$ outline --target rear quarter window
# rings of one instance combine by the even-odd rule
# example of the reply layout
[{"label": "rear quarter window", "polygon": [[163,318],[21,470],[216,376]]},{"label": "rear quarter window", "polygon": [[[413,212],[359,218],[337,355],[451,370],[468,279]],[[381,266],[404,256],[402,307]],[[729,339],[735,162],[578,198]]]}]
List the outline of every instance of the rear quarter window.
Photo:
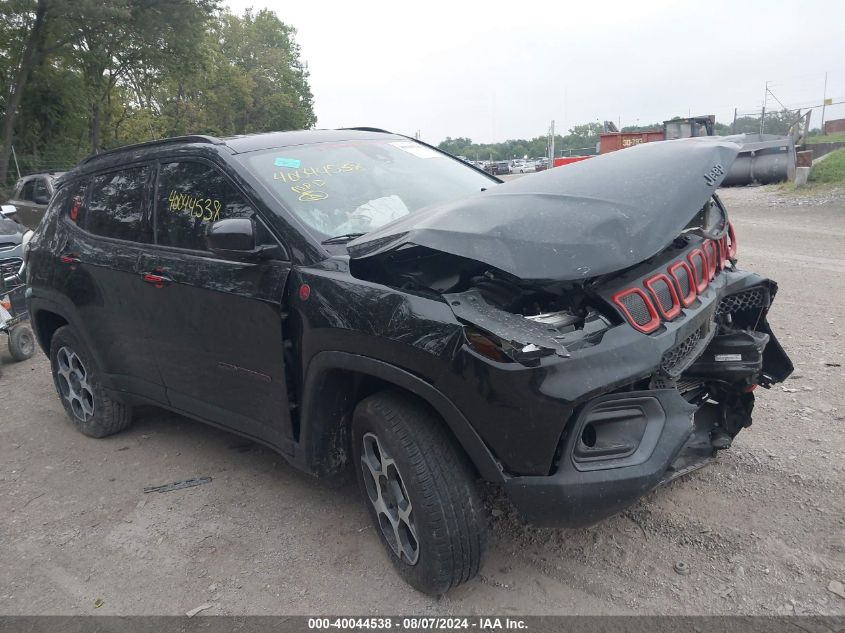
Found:
[{"label": "rear quarter window", "polygon": [[89,180],[85,180],[68,183],[60,188],[51,202],[48,213],[56,213],[62,216],[66,216],[72,222],[80,226],[84,226],[86,218],[86,212],[85,195]]}]

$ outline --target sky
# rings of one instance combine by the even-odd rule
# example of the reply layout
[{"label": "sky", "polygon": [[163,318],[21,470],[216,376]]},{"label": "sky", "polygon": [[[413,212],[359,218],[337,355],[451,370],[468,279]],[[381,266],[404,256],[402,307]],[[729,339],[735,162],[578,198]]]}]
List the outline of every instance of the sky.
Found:
[{"label": "sky", "polygon": [[[609,120],[626,125],[644,125],[677,116],[716,114],[718,121],[730,123],[736,107],[740,114],[759,112],[766,95],[767,108],[804,107],[822,104],[826,72],[828,98],[845,103],[845,1],[811,0],[796,4],[734,0],[685,3],[658,0],[615,2],[524,1],[495,2],[382,0],[274,2],[269,0],[222,0],[238,14],[248,7],[273,9],[283,22],[296,28],[303,61],[308,63],[319,128],[373,126],[421,138],[435,144],[449,136],[488,142],[545,135],[553,119],[559,134],[580,123]],[[845,117],[844,103],[826,108],[825,120]],[[821,108],[813,111],[812,127],[820,126]]]}]

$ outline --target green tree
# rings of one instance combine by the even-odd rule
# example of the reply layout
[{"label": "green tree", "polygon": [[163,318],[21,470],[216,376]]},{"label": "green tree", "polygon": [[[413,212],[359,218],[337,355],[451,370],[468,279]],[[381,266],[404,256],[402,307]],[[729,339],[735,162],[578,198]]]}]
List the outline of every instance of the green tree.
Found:
[{"label": "green tree", "polygon": [[133,142],[188,133],[232,134],[313,127],[316,122],[307,66],[302,61],[294,30],[270,11],[247,12],[240,16],[217,8],[217,0],[7,0],[0,4],[0,111],[3,115],[0,151],[0,187],[8,182],[8,158],[13,144],[23,172],[70,167],[86,153]]},{"label": "green tree", "polygon": [[205,27],[216,5],[212,0],[112,0],[106,4],[98,0],[75,0],[75,10],[68,21],[75,34],[71,51],[71,58],[84,77],[90,108],[90,142],[92,151],[97,151],[117,140],[117,133],[112,134],[111,143],[103,142],[102,129],[111,127],[115,113],[115,99],[128,99],[133,91],[120,92],[117,87],[134,86],[135,103],[129,102],[128,107],[150,107],[144,101],[150,97],[150,92],[162,75],[173,70],[189,58],[204,36]]},{"label": "green tree", "polygon": [[4,115],[0,145],[0,183],[6,182],[9,160],[18,110],[33,70],[43,61],[49,23],[48,8],[48,0],[40,0],[33,6],[32,2],[13,0],[3,4],[0,25],[0,34],[8,38],[6,54],[1,56],[4,60],[3,74],[8,88],[4,91]]},{"label": "green tree", "polygon": [[214,23],[191,65],[171,76],[164,86],[160,101],[167,134],[184,133],[190,130],[216,134],[235,134],[264,131],[309,128],[316,123],[307,67],[302,63],[294,29],[280,21],[274,13],[265,10],[253,15],[249,10],[241,17],[224,11]]}]

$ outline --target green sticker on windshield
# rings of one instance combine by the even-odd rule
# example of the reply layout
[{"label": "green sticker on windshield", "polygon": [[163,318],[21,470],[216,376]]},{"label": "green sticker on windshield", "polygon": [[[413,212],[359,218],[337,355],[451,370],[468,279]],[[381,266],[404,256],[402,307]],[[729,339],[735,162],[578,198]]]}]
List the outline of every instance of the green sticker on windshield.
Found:
[{"label": "green sticker on windshield", "polygon": [[273,164],[277,167],[283,167],[287,168],[298,169],[301,165],[301,160],[281,157],[276,157]]}]

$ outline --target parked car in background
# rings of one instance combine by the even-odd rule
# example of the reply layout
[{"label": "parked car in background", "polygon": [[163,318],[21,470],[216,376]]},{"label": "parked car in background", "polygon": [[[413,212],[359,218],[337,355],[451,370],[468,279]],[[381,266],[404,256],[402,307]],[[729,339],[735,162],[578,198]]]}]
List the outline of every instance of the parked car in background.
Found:
[{"label": "parked car in background", "polygon": [[15,209],[10,205],[1,205],[0,210],[0,278],[17,274],[23,262],[23,250],[33,232],[12,218],[15,214]]},{"label": "parked car in background", "polygon": [[494,175],[501,175],[510,173],[510,166],[509,161],[496,161],[492,164],[492,168],[490,172]]},{"label": "parked car in background", "polygon": [[536,171],[536,165],[535,161],[525,160],[514,161],[514,162],[511,168],[511,173],[518,173],[522,174]]},{"label": "parked car in background", "polygon": [[545,170],[549,168],[549,162],[548,158],[541,158],[536,161],[535,166],[535,171],[541,171]]},{"label": "parked car in background", "polygon": [[53,172],[28,175],[23,177],[16,183],[14,192],[7,203],[15,207],[15,218],[22,224],[31,229],[36,229],[44,215],[55,188],[55,182],[64,172]]}]

